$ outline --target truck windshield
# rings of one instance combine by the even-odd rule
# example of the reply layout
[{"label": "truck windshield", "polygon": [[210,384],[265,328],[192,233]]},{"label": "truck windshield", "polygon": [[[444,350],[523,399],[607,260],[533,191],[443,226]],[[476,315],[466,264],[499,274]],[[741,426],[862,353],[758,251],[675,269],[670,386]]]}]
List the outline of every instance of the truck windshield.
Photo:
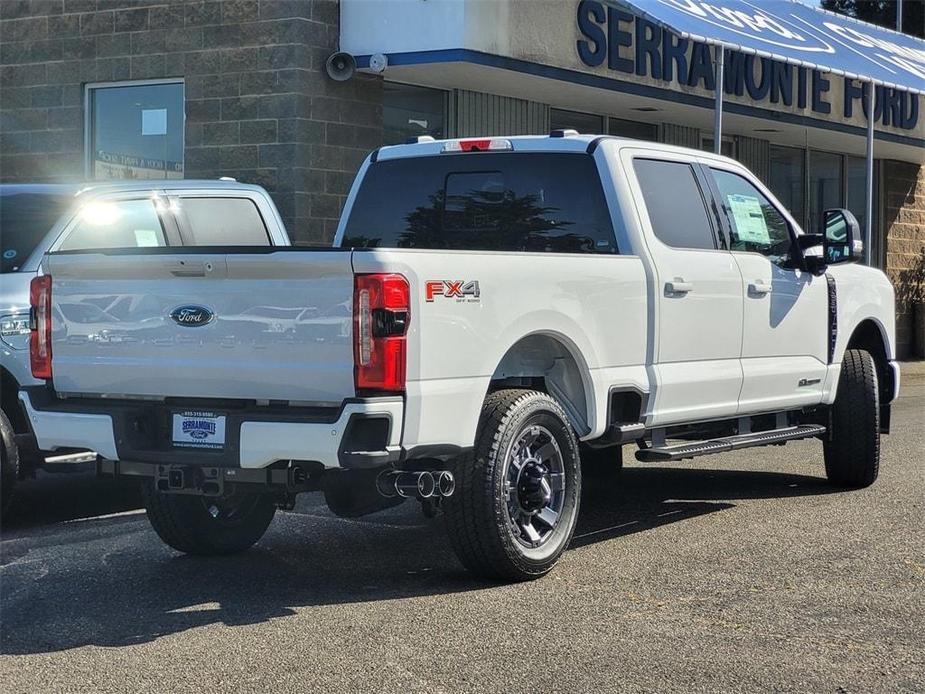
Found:
[{"label": "truck windshield", "polygon": [[8,190],[0,190],[0,246],[2,250],[0,266],[0,272],[4,273],[16,272],[57,221],[74,201],[73,192],[39,192],[35,190],[16,192]]},{"label": "truck windshield", "polygon": [[369,166],[347,221],[341,247],[374,247],[580,253],[617,253],[612,223],[594,159],[585,153],[504,153],[453,154],[382,161]]}]

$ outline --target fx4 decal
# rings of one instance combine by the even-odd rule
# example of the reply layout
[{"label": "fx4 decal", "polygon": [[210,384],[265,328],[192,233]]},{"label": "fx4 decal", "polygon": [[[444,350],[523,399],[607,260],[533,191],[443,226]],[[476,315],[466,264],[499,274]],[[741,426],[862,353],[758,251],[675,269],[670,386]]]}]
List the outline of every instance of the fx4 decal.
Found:
[{"label": "fx4 decal", "polygon": [[452,280],[430,280],[425,282],[425,297],[427,302],[433,302],[436,297],[455,298],[457,301],[476,302],[480,301],[480,290],[478,281]]}]

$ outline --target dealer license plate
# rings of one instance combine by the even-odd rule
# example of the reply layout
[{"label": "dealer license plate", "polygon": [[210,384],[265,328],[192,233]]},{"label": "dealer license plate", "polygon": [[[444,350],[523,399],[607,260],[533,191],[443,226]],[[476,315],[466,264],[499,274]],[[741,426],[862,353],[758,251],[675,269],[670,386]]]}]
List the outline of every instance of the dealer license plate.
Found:
[{"label": "dealer license plate", "polygon": [[172,442],[175,447],[220,449],[225,445],[225,416],[211,412],[201,411],[186,411],[173,414]]}]

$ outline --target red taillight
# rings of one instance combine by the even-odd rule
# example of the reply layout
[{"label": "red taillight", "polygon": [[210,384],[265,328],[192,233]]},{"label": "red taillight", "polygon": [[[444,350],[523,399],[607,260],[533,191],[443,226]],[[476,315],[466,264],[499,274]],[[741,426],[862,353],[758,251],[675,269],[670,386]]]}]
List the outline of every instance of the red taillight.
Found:
[{"label": "red taillight", "polygon": [[405,387],[406,369],[406,336],[410,313],[410,288],[407,280],[400,274],[360,274],[355,277],[354,302],[354,339],[355,383],[357,391],[403,392]]},{"label": "red taillight", "polygon": [[446,141],[442,149],[443,153],[464,152],[495,151],[510,151],[514,149],[511,140],[504,138],[477,138],[473,139],[450,140]]},{"label": "red taillight", "polygon": [[33,278],[30,285],[30,301],[32,316],[31,320],[30,347],[30,358],[32,374],[36,378],[49,380],[52,376],[51,319],[52,315],[51,303],[52,295],[52,278],[48,275],[44,275]]}]

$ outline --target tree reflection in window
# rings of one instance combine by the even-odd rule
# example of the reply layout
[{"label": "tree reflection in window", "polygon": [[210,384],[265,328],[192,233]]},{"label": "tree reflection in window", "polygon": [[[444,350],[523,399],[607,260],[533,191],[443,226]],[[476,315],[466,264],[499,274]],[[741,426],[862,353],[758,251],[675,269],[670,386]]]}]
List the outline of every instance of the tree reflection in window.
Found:
[{"label": "tree reflection in window", "polygon": [[[579,253],[612,253],[616,251],[610,217],[592,158],[586,156],[537,154],[529,155],[507,154],[499,156],[480,154],[381,162],[370,169],[349,217],[341,246],[455,249]],[[487,161],[498,166],[485,170]]]}]

